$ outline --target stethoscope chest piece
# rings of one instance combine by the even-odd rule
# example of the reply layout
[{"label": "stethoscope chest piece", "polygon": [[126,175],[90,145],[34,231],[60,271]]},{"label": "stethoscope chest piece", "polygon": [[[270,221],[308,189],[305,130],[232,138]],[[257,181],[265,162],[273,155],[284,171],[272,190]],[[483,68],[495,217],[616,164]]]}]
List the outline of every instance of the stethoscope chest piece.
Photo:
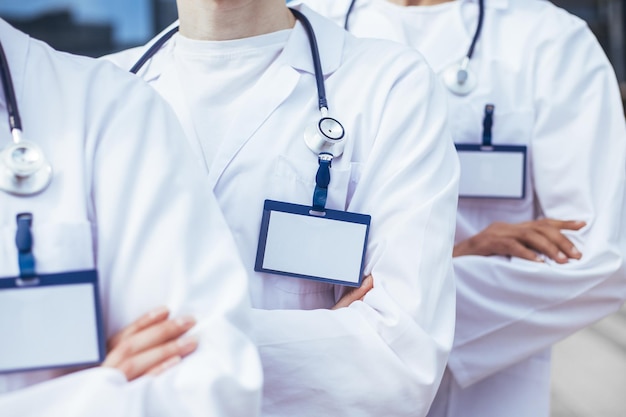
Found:
[{"label": "stethoscope chest piece", "polygon": [[305,143],[314,153],[318,154],[327,152],[336,157],[341,155],[345,146],[345,131],[340,122],[333,118],[329,117],[323,117],[314,125],[312,125],[305,129],[304,135]]},{"label": "stethoscope chest piece", "polygon": [[442,78],[444,83],[449,90],[453,93],[460,96],[464,96],[474,91],[478,83],[477,75],[468,67],[468,63],[465,58],[461,63],[455,62],[443,71]]},{"label": "stethoscope chest piece", "polygon": [[52,177],[52,170],[51,166],[46,159],[40,147],[35,144],[30,142],[21,141],[18,143],[12,143],[0,152],[0,189],[11,194],[23,196],[34,195],[44,190],[50,184]]}]

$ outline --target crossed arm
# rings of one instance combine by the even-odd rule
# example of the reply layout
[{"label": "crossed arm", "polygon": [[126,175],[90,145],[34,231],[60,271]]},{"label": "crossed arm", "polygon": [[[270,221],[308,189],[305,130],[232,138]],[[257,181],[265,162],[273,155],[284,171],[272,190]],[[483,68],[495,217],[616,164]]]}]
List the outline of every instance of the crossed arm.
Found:
[{"label": "crossed arm", "polygon": [[[185,336],[186,332],[194,326],[195,320],[191,317],[170,318],[168,310],[164,308],[158,308],[146,314],[111,338],[108,343],[109,352],[102,366],[116,368],[124,373],[129,381],[144,375],[157,375],[175,365],[197,348],[197,339]],[[585,222],[548,219],[540,219],[516,224],[497,222],[492,224],[476,235],[455,245],[453,257],[470,255],[487,256],[497,255],[522,258],[528,260],[542,262],[545,256],[560,264],[567,263],[569,259],[580,259],[582,255],[575,246],[562,232],[566,230],[576,231],[585,226]],[[364,279],[361,286],[344,295],[331,310],[347,307],[354,301],[360,300],[374,287],[371,275]]]}]

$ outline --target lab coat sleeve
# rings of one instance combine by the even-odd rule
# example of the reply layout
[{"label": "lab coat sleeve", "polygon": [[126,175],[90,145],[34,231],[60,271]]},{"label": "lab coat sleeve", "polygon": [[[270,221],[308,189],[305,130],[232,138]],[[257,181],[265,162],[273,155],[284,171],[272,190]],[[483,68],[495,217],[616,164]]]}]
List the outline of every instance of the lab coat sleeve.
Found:
[{"label": "lab coat sleeve", "polygon": [[340,310],[285,311],[255,310],[253,317],[265,374],[263,415],[338,416],[422,416],[426,414],[438,386],[452,341],[454,322],[454,289],[451,260],[457,197],[458,161],[447,129],[444,93],[432,73],[422,61],[404,56],[402,62],[387,62],[388,68],[403,69],[391,83],[382,75],[371,102],[358,104],[378,129],[358,136],[370,150],[366,161],[359,170],[360,179],[347,210],[372,215],[365,272],[374,276],[374,287],[362,300]]},{"label": "lab coat sleeve", "polygon": [[[161,376],[141,378],[129,383],[118,370],[98,368],[78,372],[11,393],[0,396],[1,416],[35,417],[124,416],[256,416],[260,406],[261,369],[257,351],[249,337],[249,305],[246,274],[239,260],[236,247],[214,198],[171,110],[149,86],[115,69],[118,78],[107,79],[107,70],[94,75],[94,82],[116,82],[123,97],[92,115],[86,134],[86,164],[94,164],[88,194],[96,244],[95,250],[100,277],[106,329],[109,337],[141,315],[158,306],[167,305],[175,315],[192,314],[199,320],[193,333],[199,338],[198,350]],[[96,117],[103,112],[107,119]]]},{"label": "lab coat sleeve", "polygon": [[566,234],[583,254],[582,259],[561,266],[552,262],[536,263],[514,258],[470,256],[455,258],[454,265],[457,281],[457,331],[449,366],[460,386],[467,386],[543,350],[572,333],[617,310],[626,296],[626,287],[624,265],[624,186],[626,131],[616,80],[611,67],[592,34],[581,21],[570,21],[550,42],[545,41],[537,46],[537,59],[532,63],[536,114],[530,150],[532,154],[532,172],[539,211],[549,218],[586,221],[588,225],[580,231]]}]

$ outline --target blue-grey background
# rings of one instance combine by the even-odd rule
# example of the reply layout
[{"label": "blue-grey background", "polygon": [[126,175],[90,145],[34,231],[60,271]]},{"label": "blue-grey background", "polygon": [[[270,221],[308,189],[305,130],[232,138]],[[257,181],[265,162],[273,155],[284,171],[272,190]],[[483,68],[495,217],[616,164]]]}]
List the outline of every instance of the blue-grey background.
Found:
[{"label": "blue-grey background", "polygon": [[[57,49],[85,55],[97,56],[144,43],[165,26],[176,19],[175,0],[1,0],[0,5],[0,15],[18,28],[37,38],[44,40]],[[624,0],[553,0],[553,2],[586,20],[600,41],[615,67],[618,77],[622,82],[626,81],[626,56],[625,35],[626,7]]]}]

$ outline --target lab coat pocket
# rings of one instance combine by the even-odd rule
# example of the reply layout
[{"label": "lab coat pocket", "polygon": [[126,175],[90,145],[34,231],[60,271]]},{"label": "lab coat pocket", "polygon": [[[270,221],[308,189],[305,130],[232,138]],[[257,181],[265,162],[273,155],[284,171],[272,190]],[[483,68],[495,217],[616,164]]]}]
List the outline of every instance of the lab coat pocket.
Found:
[{"label": "lab coat pocket", "polygon": [[35,220],[32,231],[33,235],[33,251],[36,261],[37,273],[53,273],[93,269],[95,259],[91,224],[87,222],[65,223],[39,223]]},{"label": "lab coat pocket", "polygon": [[[317,158],[311,154],[311,158],[305,160],[279,155],[274,164],[272,183],[270,191],[270,199],[292,203],[308,205],[312,204],[312,198],[315,185],[315,178],[318,167]],[[351,168],[340,168],[335,165],[331,169],[331,179],[328,189],[327,209],[346,210],[351,178]]]}]

